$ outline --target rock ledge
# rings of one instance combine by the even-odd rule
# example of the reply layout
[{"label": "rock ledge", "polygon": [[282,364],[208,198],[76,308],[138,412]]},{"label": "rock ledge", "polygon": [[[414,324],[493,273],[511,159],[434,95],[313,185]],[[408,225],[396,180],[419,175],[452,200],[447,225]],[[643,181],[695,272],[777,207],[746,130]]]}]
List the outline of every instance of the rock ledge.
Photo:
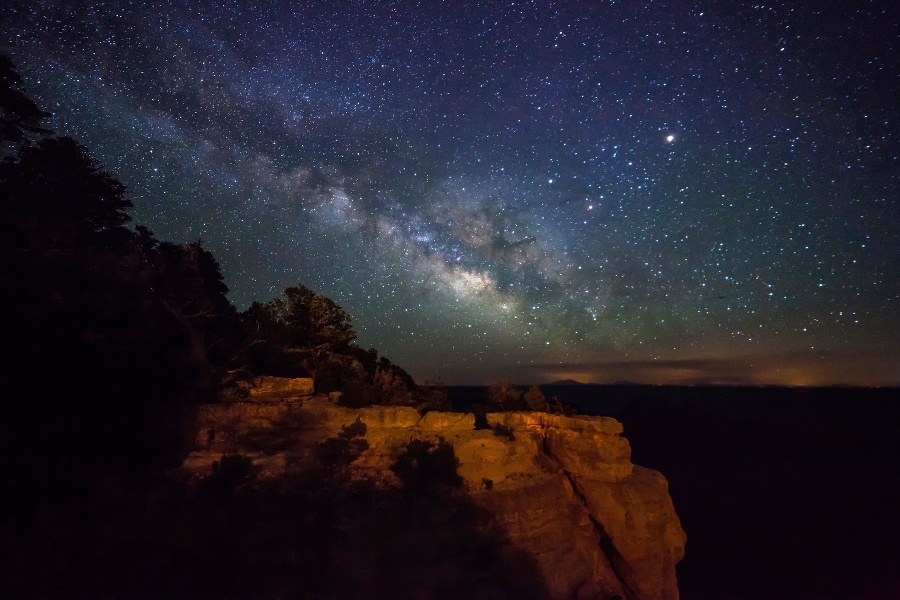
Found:
[{"label": "rock ledge", "polygon": [[250,396],[250,401],[207,405],[200,407],[195,448],[182,467],[192,476],[203,477],[224,454],[241,454],[250,457],[260,477],[285,477],[316,465],[318,446],[358,421],[364,423],[367,446],[348,468],[354,479],[367,479],[381,486],[398,485],[389,467],[411,440],[450,443],[459,462],[459,473],[472,500],[489,512],[497,524],[505,528],[510,544],[534,557],[553,598],[626,598],[634,600],[678,600],[675,565],[682,558],[686,539],[670,498],[666,479],[658,472],[631,464],[629,444],[618,421],[607,417],[563,416],[537,412],[489,413],[486,418],[492,429],[476,429],[473,414],[431,412],[421,417],[414,408],[377,406],[355,409],[336,406],[324,395],[309,394],[302,386],[295,390],[274,384]]}]

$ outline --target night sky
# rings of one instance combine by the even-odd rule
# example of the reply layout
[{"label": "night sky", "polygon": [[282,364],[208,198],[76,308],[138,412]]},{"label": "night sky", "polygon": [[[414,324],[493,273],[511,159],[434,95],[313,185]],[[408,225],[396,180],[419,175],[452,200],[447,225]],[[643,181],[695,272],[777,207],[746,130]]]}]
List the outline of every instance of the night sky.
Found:
[{"label": "night sky", "polygon": [[447,383],[487,383],[503,375],[521,384],[571,378],[586,382],[828,384],[900,385],[900,6],[895,2],[412,2],[144,2],[24,2],[4,3],[0,40],[56,132],[73,136],[130,188],[134,222],[148,225],[159,238],[179,242],[201,239],[221,263],[233,302],[241,309],[300,282],[331,297],[353,316],[361,347],[374,347],[421,381],[438,375]]}]

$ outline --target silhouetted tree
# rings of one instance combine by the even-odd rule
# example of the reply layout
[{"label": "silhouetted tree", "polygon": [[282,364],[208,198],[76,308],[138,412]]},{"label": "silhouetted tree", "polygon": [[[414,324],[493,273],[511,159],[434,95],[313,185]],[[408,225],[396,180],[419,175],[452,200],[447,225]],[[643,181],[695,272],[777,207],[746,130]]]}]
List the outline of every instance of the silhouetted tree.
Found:
[{"label": "silhouetted tree", "polygon": [[407,372],[384,357],[378,357],[377,349],[364,350],[355,345],[356,334],[350,315],[329,298],[301,285],[285,289],[284,296],[265,303],[254,302],[242,316],[246,333],[246,365],[251,374],[295,377],[313,375],[316,380],[316,389],[321,392],[341,391],[340,404],[356,407],[374,404],[419,406],[414,380]]},{"label": "silhouetted tree", "polygon": [[128,229],[130,203],[125,186],[101,167],[78,142],[66,137],[51,137],[37,125],[44,114],[14,95],[19,78],[4,71],[10,64],[0,59],[5,140],[22,142],[16,153],[0,160],[0,307],[7,318],[1,362],[15,374],[2,401],[3,414],[12,419],[19,445],[27,446],[56,427],[59,449],[75,456],[85,452],[99,460],[131,458],[133,466],[177,459],[171,454],[179,446],[184,410],[201,398],[214,395],[218,368],[226,363],[242,334],[236,311],[230,306],[217,262],[198,243],[181,246],[158,242],[147,228]]},{"label": "silhouetted tree", "polygon": [[525,404],[528,409],[534,411],[546,411],[547,407],[546,397],[538,386],[532,385],[525,394],[524,397]]},{"label": "silhouetted tree", "polygon": [[50,132],[40,124],[49,114],[40,110],[35,103],[24,94],[21,89],[21,78],[15,71],[12,61],[6,55],[0,55],[0,111],[0,142],[20,143],[30,134],[45,134]]},{"label": "silhouetted tree", "polygon": [[502,411],[515,410],[520,410],[524,409],[523,392],[519,389],[507,379],[501,378],[491,386],[490,390],[489,403],[492,408]]},{"label": "silhouetted tree", "polygon": [[547,406],[548,410],[551,414],[568,415],[573,414],[576,412],[573,406],[561,402],[558,396],[554,395],[548,403]]},{"label": "silhouetted tree", "polygon": [[[357,334],[353,328],[351,316],[329,298],[321,294],[313,293],[309,297],[309,316],[311,324],[311,340],[314,346],[325,346],[331,349],[344,348],[355,342]],[[302,290],[298,288],[288,288],[298,290],[302,295]],[[285,294],[290,298],[287,289]],[[304,287],[300,286],[307,293]]]},{"label": "silhouetted tree", "polygon": [[446,387],[443,381],[439,377],[432,380],[425,380],[423,384],[417,387],[418,410],[423,414],[432,411],[452,411],[453,409],[449,399]]},{"label": "silhouetted tree", "polygon": [[184,246],[163,242],[153,247],[148,238],[148,231],[138,231],[137,246],[145,263],[149,265],[149,278],[155,297],[174,320],[182,335],[189,342],[190,358],[197,369],[197,391],[208,399],[212,398],[224,371],[237,360],[244,334],[238,314],[226,296],[228,289],[224,282],[219,265],[211,253],[203,248],[201,240]]},{"label": "silhouetted tree", "polygon": [[283,369],[283,354],[285,350],[296,349],[318,352],[347,350],[356,339],[351,317],[338,305],[330,299],[300,284],[285,290],[284,298],[277,298],[265,303],[254,302],[244,314],[245,325],[251,342],[251,362],[257,370],[273,369]]},{"label": "silhouetted tree", "polygon": [[44,138],[35,144],[22,146],[16,158],[8,157],[0,163],[0,194],[4,224],[15,231],[19,243],[26,244],[34,251],[45,256],[52,253],[82,249],[85,244],[91,246],[116,244],[120,246],[130,238],[130,233],[123,227],[130,219],[126,211],[133,206],[127,198],[125,187],[95,162],[88,154],[85,148],[70,138]]}]

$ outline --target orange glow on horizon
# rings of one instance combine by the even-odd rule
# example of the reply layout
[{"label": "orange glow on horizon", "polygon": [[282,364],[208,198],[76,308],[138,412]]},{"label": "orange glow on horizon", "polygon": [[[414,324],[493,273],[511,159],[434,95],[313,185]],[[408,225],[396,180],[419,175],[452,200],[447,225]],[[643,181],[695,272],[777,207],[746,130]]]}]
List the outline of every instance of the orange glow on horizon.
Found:
[{"label": "orange glow on horizon", "polygon": [[607,384],[622,382],[650,385],[714,385],[810,387],[848,386],[877,387],[897,386],[900,381],[900,369],[895,365],[887,365],[888,359],[883,354],[869,353],[862,355],[823,354],[817,355],[799,352],[779,354],[714,358],[605,362],[562,365],[539,365],[523,366],[516,369],[515,381],[543,383],[569,379],[584,383]]}]

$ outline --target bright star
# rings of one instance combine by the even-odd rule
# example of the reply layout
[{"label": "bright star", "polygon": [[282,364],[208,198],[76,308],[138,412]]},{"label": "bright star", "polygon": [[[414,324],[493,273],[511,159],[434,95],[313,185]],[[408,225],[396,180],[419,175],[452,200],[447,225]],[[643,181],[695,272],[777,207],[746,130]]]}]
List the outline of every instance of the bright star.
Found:
[{"label": "bright star", "polygon": [[672,134],[669,134],[666,138],[666,142],[669,143],[670,143],[674,142],[675,138],[676,137]]}]

